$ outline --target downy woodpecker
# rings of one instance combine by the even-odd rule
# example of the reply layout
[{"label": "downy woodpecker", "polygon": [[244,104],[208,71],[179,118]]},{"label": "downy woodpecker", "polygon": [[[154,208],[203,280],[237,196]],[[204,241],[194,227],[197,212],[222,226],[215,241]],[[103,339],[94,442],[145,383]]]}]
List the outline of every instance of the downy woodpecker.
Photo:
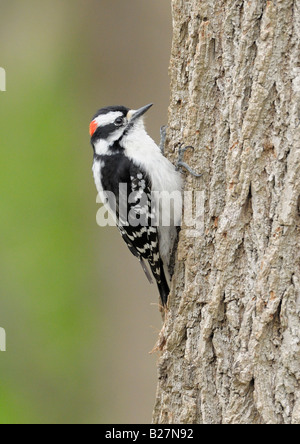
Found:
[{"label": "downy woodpecker", "polygon": [[148,279],[152,281],[151,276],[143,260],[147,260],[158,287],[163,307],[167,304],[169,292],[169,281],[168,268],[172,249],[177,236],[177,227],[181,225],[182,205],[182,182],[181,175],[172,164],[163,155],[160,149],[147,133],[144,126],[143,115],[151,108],[151,104],[136,110],[131,110],[123,106],[114,106],[103,108],[96,113],[90,125],[91,142],[94,152],[93,174],[98,193],[103,196],[111,195],[115,196],[115,200],[108,198],[106,203],[114,214],[118,228],[130,251],[139,259]]}]

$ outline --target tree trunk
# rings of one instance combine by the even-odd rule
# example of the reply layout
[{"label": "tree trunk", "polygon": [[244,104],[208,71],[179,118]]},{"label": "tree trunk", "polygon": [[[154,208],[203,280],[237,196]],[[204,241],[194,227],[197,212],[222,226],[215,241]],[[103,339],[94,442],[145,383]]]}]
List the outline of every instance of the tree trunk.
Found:
[{"label": "tree trunk", "polygon": [[192,230],[183,224],[179,242],[172,288],[158,365],[158,387],[153,423],[242,423],[259,424],[300,423],[300,262],[299,258],[300,230],[300,6],[299,0],[172,0],[174,31],[170,70],[171,78],[171,96],[168,139],[169,156],[173,161],[180,143],[194,146],[196,151],[186,154],[186,161],[204,177],[196,179],[187,173],[186,190],[203,191],[203,227]]}]

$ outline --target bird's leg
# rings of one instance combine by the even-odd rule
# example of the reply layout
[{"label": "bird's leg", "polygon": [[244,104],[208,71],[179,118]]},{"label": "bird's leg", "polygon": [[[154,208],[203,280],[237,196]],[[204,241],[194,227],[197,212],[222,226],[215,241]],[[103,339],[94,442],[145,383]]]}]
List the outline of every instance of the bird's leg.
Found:
[{"label": "bird's leg", "polygon": [[[179,149],[179,154],[177,163],[176,168],[177,166],[177,170],[179,170],[183,168],[187,170],[191,175],[197,178],[201,177],[202,175],[203,174],[198,174],[194,171],[191,168],[188,164],[184,162],[184,156],[185,152],[189,149],[193,149],[194,151],[194,146],[188,146],[184,147],[181,145]],[[164,154],[165,150],[165,146],[168,126],[167,125],[160,127],[160,138],[161,136],[160,144],[160,148],[162,153]]]},{"label": "bird's leg", "polygon": [[166,137],[167,127],[166,125],[160,128],[160,138],[161,136],[160,144],[160,148],[162,153],[164,154],[165,150]]},{"label": "bird's leg", "polygon": [[192,146],[188,146],[184,147],[181,145],[179,149],[179,153],[177,165],[177,170],[179,170],[183,168],[187,170],[191,175],[197,178],[201,177],[203,175],[197,173],[193,170],[191,168],[188,164],[184,162],[184,155],[187,150],[190,149],[194,150],[194,147]]}]

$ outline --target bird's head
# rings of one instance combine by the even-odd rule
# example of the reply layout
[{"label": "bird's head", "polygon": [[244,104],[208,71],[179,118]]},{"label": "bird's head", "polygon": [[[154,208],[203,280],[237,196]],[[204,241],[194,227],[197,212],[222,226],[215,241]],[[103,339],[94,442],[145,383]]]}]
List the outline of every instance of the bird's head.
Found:
[{"label": "bird's head", "polygon": [[104,147],[104,143],[108,147],[112,146],[116,142],[121,140],[130,133],[132,133],[136,130],[140,129],[141,125],[143,125],[143,116],[153,105],[152,103],[137,110],[132,110],[123,106],[112,106],[100,109],[93,118],[90,124],[90,133],[92,145],[101,142]]}]

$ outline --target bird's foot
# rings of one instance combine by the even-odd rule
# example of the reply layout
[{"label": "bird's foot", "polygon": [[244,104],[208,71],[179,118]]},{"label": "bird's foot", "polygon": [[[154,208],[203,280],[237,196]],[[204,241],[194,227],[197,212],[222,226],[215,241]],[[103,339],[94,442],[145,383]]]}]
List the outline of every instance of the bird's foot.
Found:
[{"label": "bird's foot", "polygon": [[[194,150],[194,146],[189,146],[183,147],[183,145],[181,145],[179,149],[179,154],[176,169],[179,170],[183,168],[187,170],[191,175],[197,178],[201,177],[203,175],[197,173],[185,162],[184,161],[184,156],[186,151],[190,149]],[[168,126],[167,125],[160,127],[160,135],[161,139],[160,142],[160,148],[162,153],[164,154],[165,150],[165,146],[167,134],[167,130]]]},{"label": "bird's foot", "polygon": [[177,170],[179,170],[183,168],[187,170],[191,175],[197,178],[199,178],[203,175],[195,172],[188,164],[184,162],[184,155],[186,151],[190,149],[194,150],[194,147],[192,146],[188,146],[184,147],[181,145],[179,149],[179,154],[177,164]]}]

